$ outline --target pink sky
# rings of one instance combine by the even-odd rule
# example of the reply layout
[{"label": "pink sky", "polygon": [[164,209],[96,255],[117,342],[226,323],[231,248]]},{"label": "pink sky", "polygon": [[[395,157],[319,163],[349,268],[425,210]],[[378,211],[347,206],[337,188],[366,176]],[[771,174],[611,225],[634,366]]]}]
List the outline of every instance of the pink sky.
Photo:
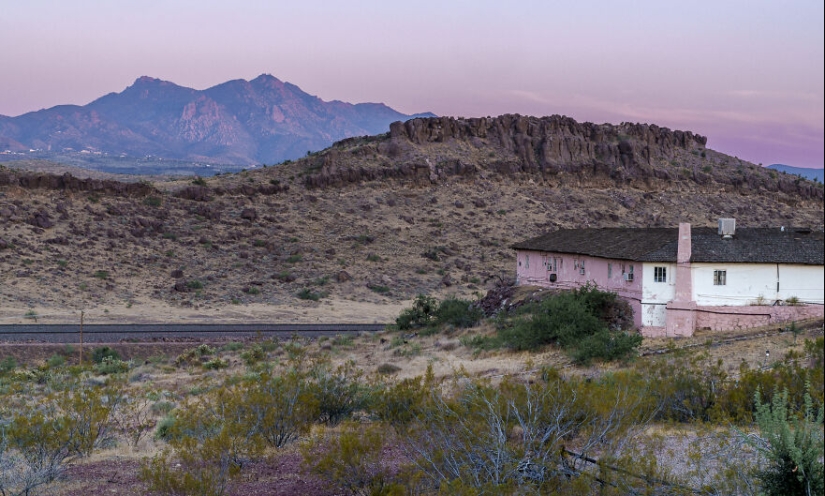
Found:
[{"label": "pink sky", "polygon": [[85,104],[107,93],[122,90],[142,74],[201,89],[232,79],[250,79],[267,72],[323,99],[353,102],[380,101],[406,114],[424,111],[464,117],[516,113],[532,115],[565,114],[582,122],[646,122],[707,135],[709,147],[757,163],[823,168],[823,122],[825,118],[825,31],[822,1],[777,2],[764,0],[671,2],[653,1],[530,1],[510,2],[475,0],[399,2],[352,0],[345,2],[306,0],[301,2],[197,0],[73,0],[0,0],[0,114],[12,116],[64,103]]}]

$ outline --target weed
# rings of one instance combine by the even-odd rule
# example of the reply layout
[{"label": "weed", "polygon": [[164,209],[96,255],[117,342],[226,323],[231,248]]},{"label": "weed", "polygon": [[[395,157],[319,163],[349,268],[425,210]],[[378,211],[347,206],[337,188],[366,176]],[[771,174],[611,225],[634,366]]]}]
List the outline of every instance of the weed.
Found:
[{"label": "weed", "polygon": [[160,197],[154,196],[149,196],[144,199],[144,205],[152,207],[160,207],[162,203],[162,199]]},{"label": "weed", "polygon": [[300,254],[296,254],[289,256],[286,261],[286,262],[291,264],[295,264],[302,261],[303,259],[302,255]]},{"label": "weed", "polygon": [[105,270],[99,270],[95,272],[94,271],[93,277],[104,280],[109,278],[109,272]]}]

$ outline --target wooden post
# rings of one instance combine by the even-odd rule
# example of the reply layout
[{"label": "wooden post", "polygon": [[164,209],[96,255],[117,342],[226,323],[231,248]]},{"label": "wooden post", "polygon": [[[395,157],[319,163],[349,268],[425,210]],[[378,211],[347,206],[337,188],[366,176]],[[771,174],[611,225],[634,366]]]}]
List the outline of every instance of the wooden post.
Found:
[{"label": "wooden post", "polygon": [[79,365],[83,365],[83,328],[84,314],[84,310],[81,310],[80,322],[80,326],[79,341],[80,341],[79,348]]}]

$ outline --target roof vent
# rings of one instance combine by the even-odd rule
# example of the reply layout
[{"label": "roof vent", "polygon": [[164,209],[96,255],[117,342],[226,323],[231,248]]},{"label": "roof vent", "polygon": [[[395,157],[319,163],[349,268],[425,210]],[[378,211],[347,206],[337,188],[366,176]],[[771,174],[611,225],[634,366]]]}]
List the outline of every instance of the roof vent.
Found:
[{"label": "roof vent", "polygon": [[728,239],[732,238],[735,233],[735,219],[731,218],[720,218],[718,222],[718,234],[721,235],[723,239]]}]

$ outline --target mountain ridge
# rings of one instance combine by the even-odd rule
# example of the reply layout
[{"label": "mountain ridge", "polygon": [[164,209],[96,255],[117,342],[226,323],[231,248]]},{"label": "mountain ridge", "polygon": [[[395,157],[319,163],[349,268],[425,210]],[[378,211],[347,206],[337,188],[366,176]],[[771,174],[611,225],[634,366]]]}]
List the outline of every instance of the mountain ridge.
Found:
[{"label": "mountain ridge", "polygon": [[149,155],[172,159],[240,165],[275,163],[303,156],[308,151],[322,149],[338,139],[382,132],[392,121],[413,117],[396,111],[382,103],[353,104],[336,100],[328,102],[304,92],[297,86],[268,75],[261,75],[249,81],[239,79],[228,81],[203,90],[197,90],[147,76],[141,76],[121,92],[108,93],[85,105],[61,105],[13,117],[0,117],[0,147],[11,152],[26,152],[30,149],[41,150],[45,153],[90,151],[117,156],[145,157]]}]

